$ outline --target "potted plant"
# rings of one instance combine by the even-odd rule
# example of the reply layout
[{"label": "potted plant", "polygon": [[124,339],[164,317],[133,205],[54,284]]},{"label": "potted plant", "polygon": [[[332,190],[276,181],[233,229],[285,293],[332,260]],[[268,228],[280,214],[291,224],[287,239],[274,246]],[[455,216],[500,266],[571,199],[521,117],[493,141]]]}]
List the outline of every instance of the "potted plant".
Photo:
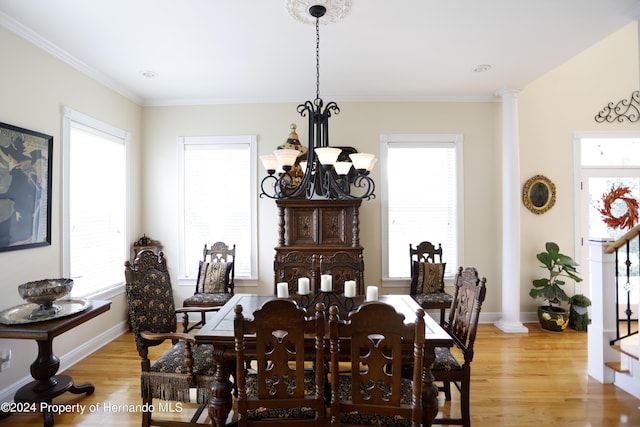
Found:
[{"label": "potted plant", "polygon": [[587,331],[587,327],[590,322],[588,315],[588,308],[591,304],[591,300],[587,296],[580,294],[576,294],[570,298],[570,306],[569,327],[578,331]]},{"label": "potted plant", "polygon": [[562,287],[565,283],[564,278],[570,278],[577,282],[582,281],[576,269],[578,265],[572,258],[564,254],[560,253],[558,244],[549,241],[545,245],[545,251],[541,252],[536,255],[537,259],[544,265],[540,266],[548,271],[548,277],[533,280],[533,287],[528,294],[533,298],[546,300],[549,304],[538,307],[538,318],[543,329],[560,332],[566,328],[569,322],[569,314],[567,310],[561,307],[561,302],[569,302],[570,298],[565,292]]}]

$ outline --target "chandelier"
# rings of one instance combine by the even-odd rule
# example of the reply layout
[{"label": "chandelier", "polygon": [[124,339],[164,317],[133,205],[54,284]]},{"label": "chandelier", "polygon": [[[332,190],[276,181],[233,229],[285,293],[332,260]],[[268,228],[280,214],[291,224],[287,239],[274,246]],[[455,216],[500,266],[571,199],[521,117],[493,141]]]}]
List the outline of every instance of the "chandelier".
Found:
[{"label": "chandelier", "polygon": [[329,102],[325,105],[320,96],[319,81],[319,48],[320,38],[319,27],[320,19],[327,11],[325,6],[316,4],[309,7],[308,12],[315,19],[316,35],[316,98],[298,105],[297,110],[300,115],[308,118],[308,149],[303,148],[297,139],[294,124],[285,148],[276,149],[272,154],[259,156],[268,175],[262,180],[260,197],[266,197],[274,199],[291,199],[295,198],[318,199],[344,199],[359,200],[375,198],[375,183],[369,175],[377,160],[373,154],[361,153],[350,147],[332,147],[329,143],[329,119],[332,114],[339,114],[340,110],[336,102]]}]

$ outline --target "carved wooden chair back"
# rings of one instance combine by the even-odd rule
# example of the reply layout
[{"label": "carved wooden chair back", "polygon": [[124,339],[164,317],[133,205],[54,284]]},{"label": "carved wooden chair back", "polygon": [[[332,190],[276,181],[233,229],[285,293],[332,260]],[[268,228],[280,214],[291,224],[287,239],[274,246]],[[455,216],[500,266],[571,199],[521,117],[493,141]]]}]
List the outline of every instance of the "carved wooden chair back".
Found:
[{"label": "carved wooden chair back", "polygon": [[276,294],[275,285],[280,282],[287,282],[290,293],[297,291],[298,284],[298,279],[302,277],[306,277],[310,279],[311,286],[313,286],[312,256],[308,254],[298,251],[292,251],[285,254],[281,260],[275,259],[274,262],[274,294]]},{"label": "carved wooden chair back", "polygon": [[436,381],[442,381],[446,400],[451,400],[450,384],[453,383],[460,392],[461,418],[437,418],[433,424],[458,424],[469,427],[470,423],[470,365],[474,356],[474,345],[481,308],[486,294],[486,278],[479,279],[477,270],[472,267],[464,268],[460,267],[456,279],[453,301],[446,329],[453,339],[456,346],[462,354],[463,360],[459,361],[448,348],[436,348],[436,358],[432,369],[432,373]]},{"label": "carved wooden chair back", "polygon": [[[314,316],[308,317],[305,309],[300,309],[294,301],[287,299],[275,299],[265,303],[261,308],[253,313],[253,321],[244,317],[242,305],[236,306],[234,322],[238,395],[238,426],[244,426],[265,423],[273,425],[289,424],[296,425],[308,424],[315,425],[325,425],[325,406],[323,393],[324,381],[324,363],[315,363],[315,371],[305,370],[305,362],[324,361],[325,307],[319,303]],[[315,353],[305,353],[305,335],[314,337]],[[255,375],[246,369],[248,360],[255,364]]]},{"label": "carved wooden chair back", "polygon": [[410,242],[410,258],[412,265],[414,261],[419,261],[435,263],[437,262],[442,263],[442,248],[440,243],[437,249],[430,241],[424,241],[419,243],[415,249]]},{"label": "carved wooden chair back", "polygon": [[[139,252],[133,263],[125,261],[126,296],[131,326],[141,362],[141,393],[143,401],[142,426],[155,425],[159,422],[168,425],[180,426],[187,423],[178,421],[167,423],[154,417],[153,398],[171,401],[191,402],[190,388],[196,390],[195,401],[200,404],[193,417],[191,426],[195,424],[208,402],[216,366],[213,357],[213,347],[209,345],[194,346],[195,341],[193,336],[185,333],[176,333],[177,325],[176,314],[187,310],[175,308],[171,282],[163,252],[156,254],[153,250],[146,249]],[[149,348],[162,343],[166,340],[171,340],[173,344],[168,350],[152,363],[149,357]],[[193,309],[199,312],[203,309]]]},{"label": "carved wooden chair back", "polygon": [[[321,255],[314,258],[318,261],[318,265],[315,270],[321,275],[328,274],[332,276],[332,287],[335,292],[341,294],[344,292],[344,282],[350,280],[356,281],[356,289],[362,289],[364,286],[364,262],[362,254],[357,254],[345,251],[339,251],[331,255]],[[320,290],[320,278],[318,277],[315,283],[316,290]]]},{"label": "carved wooden chair back", "polygon": [[[344,320],[340,320],[336,306],[330,306],[329,327],[330,344],[331,426],[369,424],[382,425],[422,425],[422,406],[421,399],[425,334],[424,311],[417,309],[415,322],[405,324],[405,316],[397,313],[393,306],[380,302],[369,302],[362,305]],[[340,372],[339,366],[341,355],[345,348],[349,348],[350,371],[346,375]],[[412,379],[402,379],[402,369],[403,361],[413,363]],[[404,419],[405,423],[398,420],[398,416]]]}]

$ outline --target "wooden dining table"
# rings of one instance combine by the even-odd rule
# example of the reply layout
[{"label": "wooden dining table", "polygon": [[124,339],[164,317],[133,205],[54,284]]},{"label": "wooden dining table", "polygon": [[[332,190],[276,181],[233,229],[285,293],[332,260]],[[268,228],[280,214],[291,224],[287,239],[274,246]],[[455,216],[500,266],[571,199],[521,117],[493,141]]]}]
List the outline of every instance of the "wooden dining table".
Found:
[{"label": "wooden dining table", "polygon": [[[199,344],[213,344],[216,367],[209,405],[209,414],[215,426],[220,427],[225,425],[233,406],[232,395],[233,386],[229,378],[235,364],[236,357],[234,335],[234,309],[238,304],[242,305],[246,317],[250,317],[253,312],[257,310],[266,302],[277,297],[273,295],[235,294],[219,311],[214,313],[207,318],[206,323],[195,335],[195,341]],[[453,347],[453,341],[447,332],[431,316],[425,316],[426,340],[424,355],[424,365],[422,394],[423,416],[423,424],[429,427],[438,413],[437,388],[430,368],[434,361],[436,347]],[[407,323],[415,321],[416,317],[416,310],[420,307],[410,295],[380,295],[378,300],[391,305],[400,313],[404,314]],[[358,296],[344,304],[349,310],[355,309],[364,302],[364,297]],[[291,296],[303,305],[308,305],[310,301],[304,297],[301,301],[299,296]],[[322,302],[322,298],[316,298],[318,302]],[[337,296],[338,299],[344,300],[342,296]]]}]

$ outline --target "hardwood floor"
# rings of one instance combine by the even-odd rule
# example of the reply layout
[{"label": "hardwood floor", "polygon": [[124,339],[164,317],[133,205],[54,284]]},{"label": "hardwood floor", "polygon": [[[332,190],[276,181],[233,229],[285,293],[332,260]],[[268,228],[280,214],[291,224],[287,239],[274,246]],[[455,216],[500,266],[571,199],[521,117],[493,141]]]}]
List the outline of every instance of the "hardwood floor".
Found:
[{"label": "hardwood floor", "polygon": [[[471,411],[473,427],[513,427],[546,425],[571,427],[640,426],[640,401],[611,385],[600,384],[587,375],[587,333],[570,330],[557,334],[542,331],[536,324],[527,324],[530,334],[505,334],[492,325],[479,325],[475,356],[472,366]],[[77,383],[92,382],[96,387],[95,393],[89,396],[78,396],[67,393],[56,399],[54,403],[87,405],[85,415],[75,412],[56,415],[54,419],[56,427],[79,426],[140,426],[141,415],[136,412],[126,413],[123,406],[140,404],[139,391],[139,362],[131,334],[125,334],[66,371]],[[0,422],[0,426],[42,426],[42,415],[32,414],[15,414]],[[441,410],[459,413],[458,396],[454,388],[452,402],[447,402],[440,396]],[[90,413],[89,405],[100,405],[100,409]],[[176,416],[189,417],[186,410]]]}]

